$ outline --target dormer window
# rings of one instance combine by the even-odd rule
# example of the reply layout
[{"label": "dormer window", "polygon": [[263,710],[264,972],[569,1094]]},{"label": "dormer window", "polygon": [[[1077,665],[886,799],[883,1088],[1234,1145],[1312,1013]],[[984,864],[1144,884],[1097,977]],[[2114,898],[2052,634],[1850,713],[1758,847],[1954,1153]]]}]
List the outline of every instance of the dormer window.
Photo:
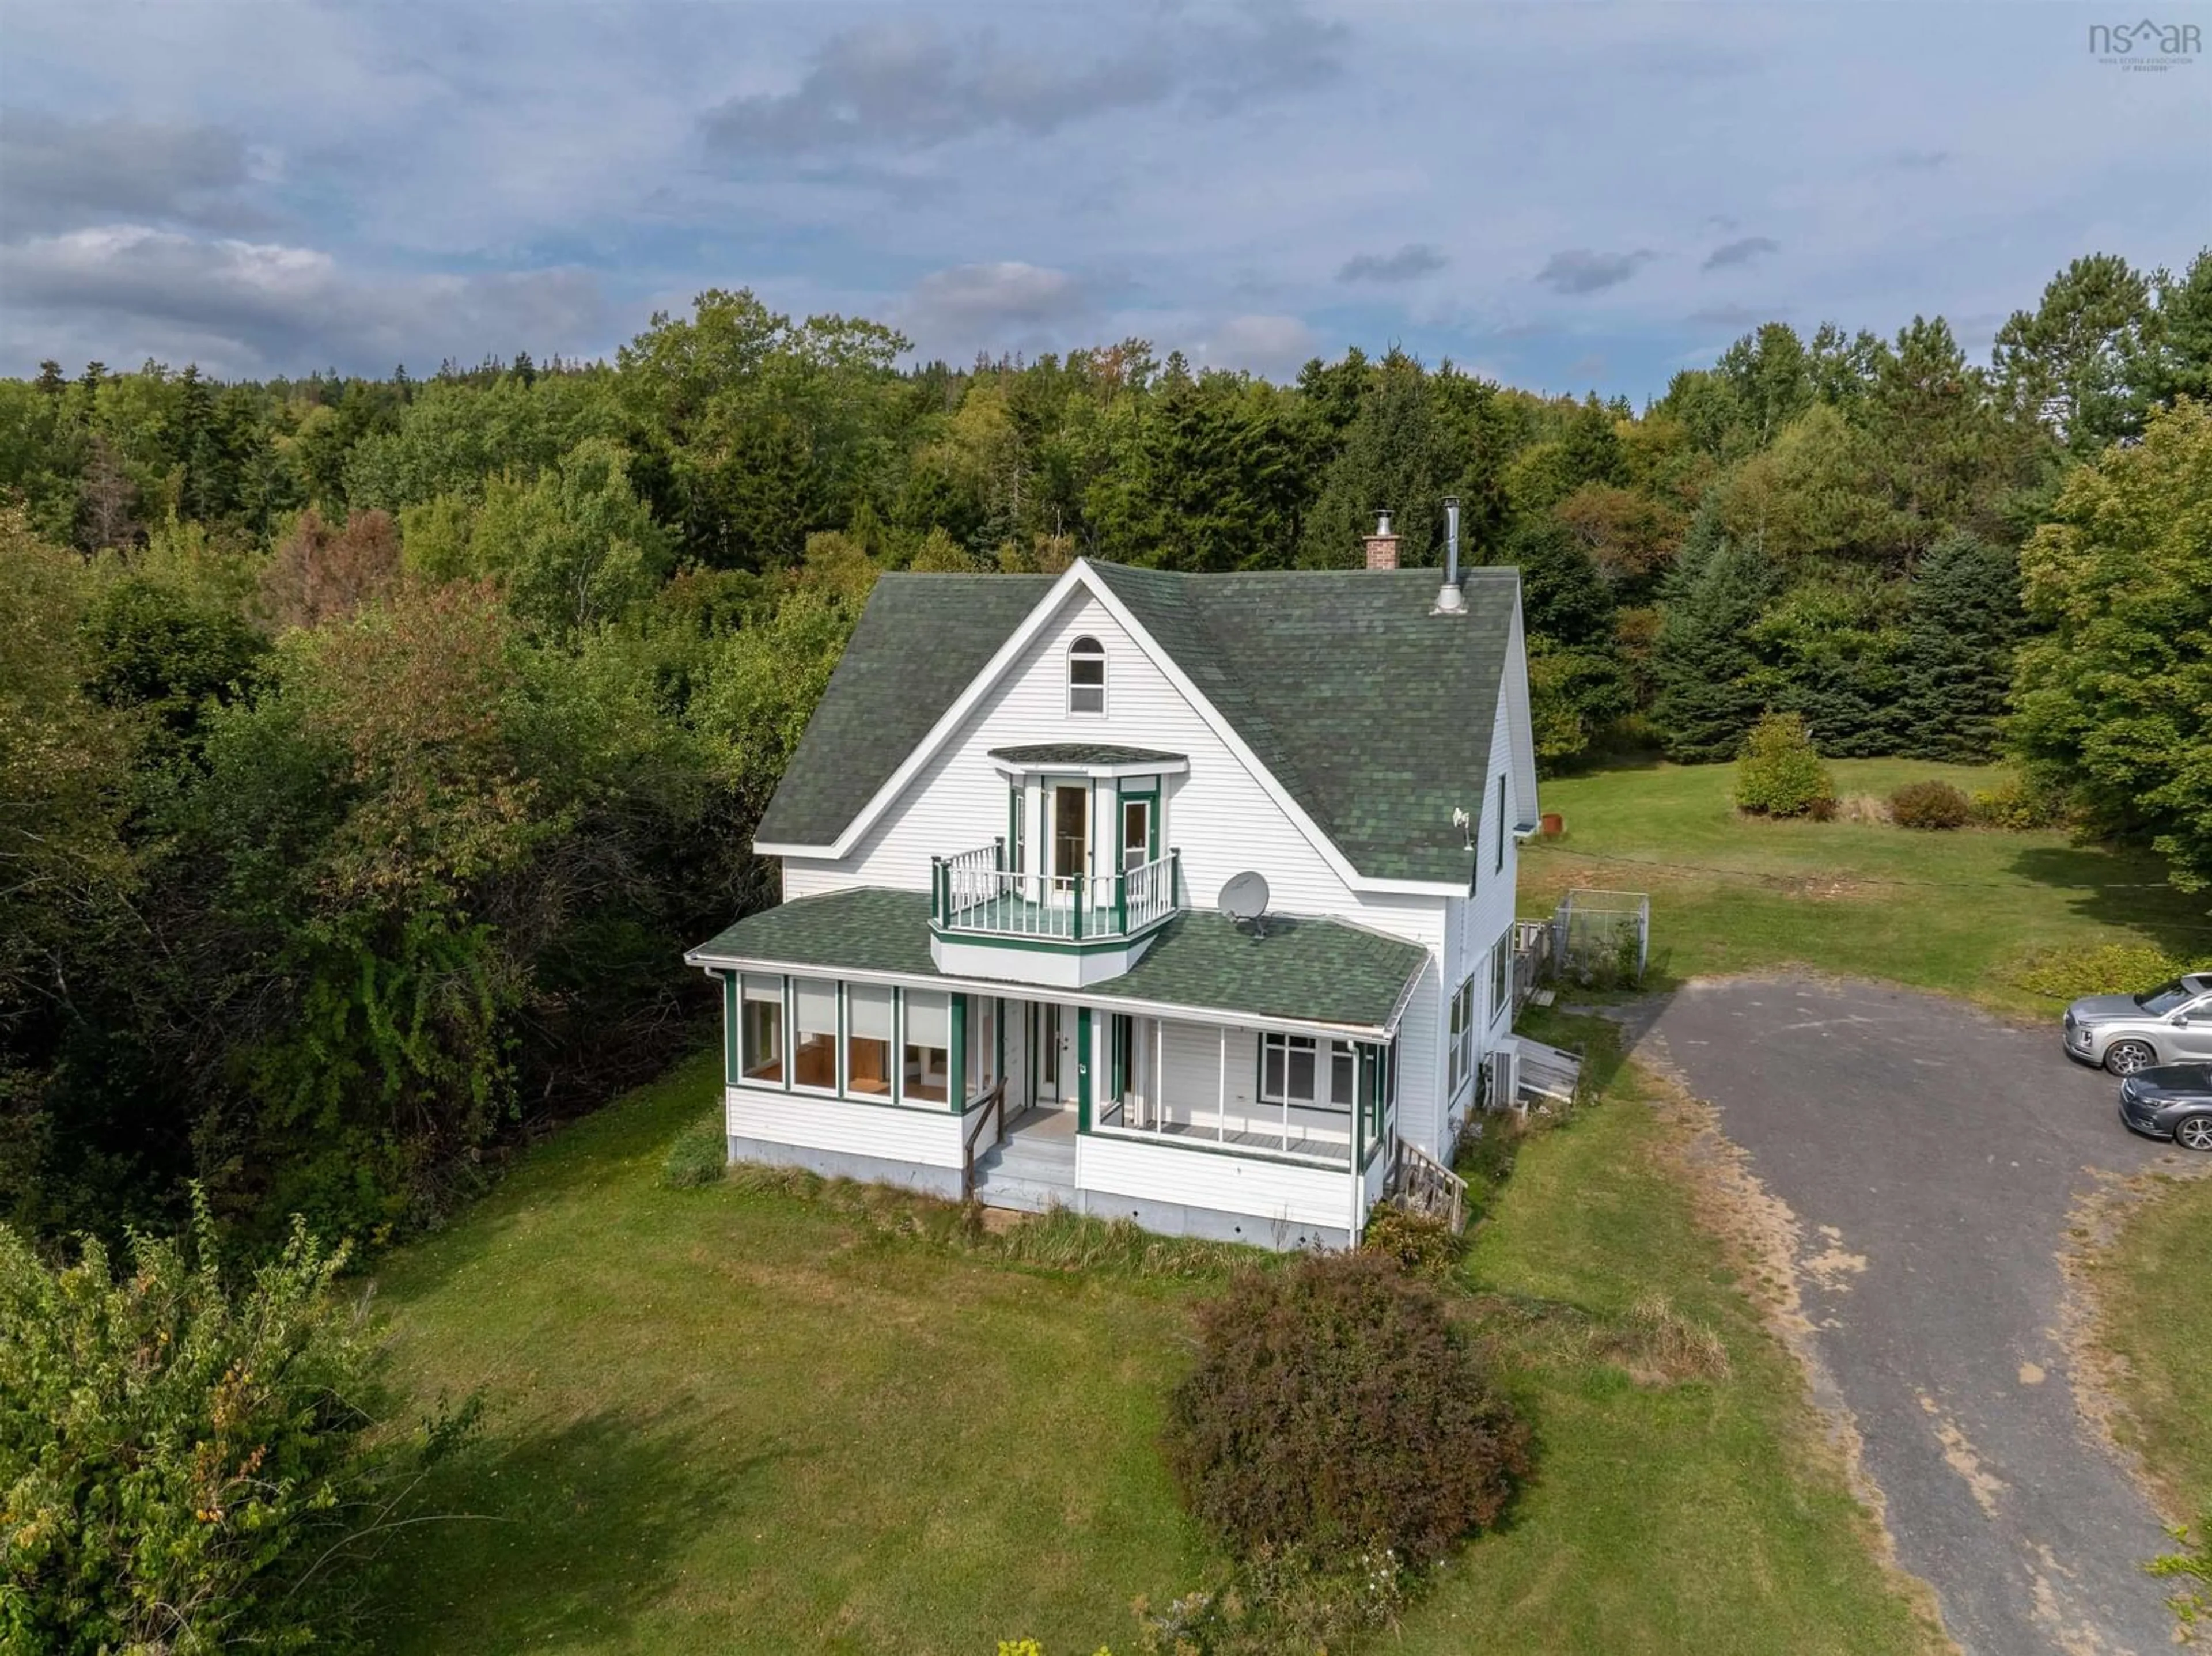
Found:
[{"label": "dormer window", "polygon": [[1068,651],[1068,712],[1079,714],[1102,714],[1105,712],[1106,679],[1105,652],[1098,640],[1085,635],[1074,640]]}]

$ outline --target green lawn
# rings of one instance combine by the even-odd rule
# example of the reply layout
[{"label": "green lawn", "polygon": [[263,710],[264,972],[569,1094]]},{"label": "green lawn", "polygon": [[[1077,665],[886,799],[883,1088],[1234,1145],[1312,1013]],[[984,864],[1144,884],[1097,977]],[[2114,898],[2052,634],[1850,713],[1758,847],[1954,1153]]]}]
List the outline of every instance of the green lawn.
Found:
[{"label": "green lawn", "polygon": [[2162,1504],[2178,1520],[2212,1515],[2212,1293],[2204,1287],[2205,1263],[2212,1258],[2212,1176],[2166,1184],[2126,1217],[2115,1244],[2094,1267],[2100,1338],[2123,1362],[2126,1374],[2118,1384],[2117,1434],[2139,1451],[2159,1488]]},{"label": "green lawn", "polygon": [[[471,1517],[415,1531],[400,1561],[410,1604],[378,1644],[397,1652],[990,1651],[1000,1635],[1040,1636],[1054,1656],[1131,1645],[1130,1600],[1194,1586],[1209,1556],[1180,1517],[1152,1447],[1164,1392],[1186,1359],[1187,1305],[1208,1283],[1036,1270],[789,1193],[659,1186],[662,1149],[714,1096],[712,1059],[692,1063],[534,1152],[498,1192],[450,1230],[390,1259],[379,1283],[404,1379],[423,1398],[486,1386],[494,1404],[484,1455],[440,1501]],[[1518,1308],[1501,1323],[1542,1442],[1540,1472],[1506,1531],[1474,1544],[1404,1629],[1412,1650],[1525,1650],[1892,1651],[1919,1647],[1919,1628],[1870,1560],[1863,1517],[1810,1442],[1797,1374],[1765,1333],[1656,1155],[1665,1131],[1623,1076],[1612,1099],[1566,1129],[1531,1138],[1479,1232],[1464,1284]],[[1603,1328],[1652,1291],[1721,1336],[1733,1361],[1729,1378],[1645,1386],[1552,1329]]]},{"label": "green lawn", "polygon": [[[2151,854],[2073,846],[2059,832],[1914,832],[1873,823],[1755,821],[1737,816],[1730,805],[1733,766],[1660,766],[1547,780],[1540,788],[1542,810],[1563,814],[1566,833],[1556,841],[1528,841],[1521,865],[1523,913],[1545,913],[1568,886],[1614,887],[1650,893],[1655,956],[1662,979],[1799,964],[1957,993],[2014,1014],[2051,1012],[2056,1004],[2008,980],[2011,971],[2036,949],[2136,940],[2174,952],[2212,952],[2212,915],[2164,883],[2164,864]],[[1938,776],[1972,792],[2003,773],[1905,760],[1832,761],[1839,795],[1885,795],[1905,781]]]},{"label": "green lawn", "polygon": [[[535,1150],[495,1193],[449,1229],[388,1259],[379,1283],[404,1380],[425,1398],[484,1387],[493,1404],[485,1453],[441,1500],[464,1518],[410,1532],[402,1567],[414,1592],[379,1647],[402,1652],[989,1651],[1000,1635],[1037,1635],[1056,1656],[1130,1642],[1129,1601],[1194,1586],[1210,1553],[1179,1516],[1153,1447],[1163,1396],[1187,1358],[1188,1303],[1209,1284],[1115,1269],[1044,1271],[951,1237],[941,1211],[901,1233],[897,1214],[732,1183],[672,1192],[656,1177],[666,1143],[714,1106],[714,1059],[705,1056]],[[1504,1530],[1471,1546],[1402,1631],[1410,1651],[1913,1650],[1929,1635],[1873,1560],[1868,1524],[1817,1439],[1794,1362],[1765,1332],[1663,1154],[1672,1132],[1621,1071],[1601,1107],[1525,1145],[1479,1228],[1463,1278],[1539,1429],[1541,1469]],[[1729,767],[1653,767],[1547,783],[1542,803],[1567,818],[1562,841],[1529,845],[1522,879],[1530,913],[1571,883],[1650,890],[1661,977],[1798,963],[1964,993],[2014,1012],[2049,1009],[2007,975],[2032,950],[2070,943],[2145,940],[2174,951],[2211,940],[2151,858],[2069,846],[2058,834],[1914,834],[1877,825],[1747,822],[1729,809]],[[2115,1343],[2147,1374],[2141,1422],[2195,1492],[2212,1491],[2212,1398],[2191,1356],[2212,1348],[2211,1299],[2161,1291],[2212,1240],[2212,1184],[2146,1211],[2115,1271]],[[1727,1375],[1638,1384],[1609,1332],[1655,1295],[1726,1349]],[[1875,794],[1929,773],[1980,786],[1989,773],[1893,761],[1837,764],[1843,792]]]}]

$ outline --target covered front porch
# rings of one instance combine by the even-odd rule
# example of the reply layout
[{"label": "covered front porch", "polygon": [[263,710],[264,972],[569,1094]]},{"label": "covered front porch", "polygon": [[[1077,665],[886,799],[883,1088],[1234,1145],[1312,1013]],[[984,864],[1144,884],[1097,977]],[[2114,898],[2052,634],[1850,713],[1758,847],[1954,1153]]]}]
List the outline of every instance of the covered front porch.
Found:
[{"label": "covered front porch", "polygon": [[[1396,1022],[1428,961],[1422,949],[1328,921],[1273,917],[1261,935],[1218,915],[1185,913],[1170,919],[1141,961],[1108,983],[1070,988],[946,974],[928,954],[928,895],[860,889],[800,900],[742,922],[691,956],[723,980],[731,1022],[728,1092],[732,1156],[781,1161],[1017,1207],[1064,1206],[1172,1234],[1212,1235],[1271,1246],[1340,1245],[1355,1237],[1389,1173],[1396,1131]],[[915,922],[899,944],[886,923],[901,908]]]}]

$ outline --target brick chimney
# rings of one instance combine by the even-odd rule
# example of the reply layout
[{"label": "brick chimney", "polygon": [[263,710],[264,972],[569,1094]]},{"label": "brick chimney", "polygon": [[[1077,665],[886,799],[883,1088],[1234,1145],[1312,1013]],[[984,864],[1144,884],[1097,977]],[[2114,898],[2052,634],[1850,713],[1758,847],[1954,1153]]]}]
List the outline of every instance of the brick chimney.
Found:
[{"label": "brick chimney", "polygon": [[1399,567],[1398,547],[1400,537],[1392,530],[1389,513],[1386,510],[1379,513],[1376,528],[1373,533],[1364,537],[1365,567],[1370,570],[1394,570]]}]

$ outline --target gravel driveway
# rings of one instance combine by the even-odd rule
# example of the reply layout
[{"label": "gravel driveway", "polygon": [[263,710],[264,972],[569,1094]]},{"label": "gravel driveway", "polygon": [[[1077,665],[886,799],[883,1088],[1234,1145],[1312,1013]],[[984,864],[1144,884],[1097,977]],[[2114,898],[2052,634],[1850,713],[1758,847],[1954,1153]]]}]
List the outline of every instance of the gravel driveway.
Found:
[{"label": "gravel driveway", "polygon": [[2116,1083],[2065,1059],[2054,1032],[2021,1032],[1942,998],[1882,986],[1782,978],[1692,984],[1659,1007],[1648,1027],[1660,1057],[1696,1095],[1711,1102],[1765,1186],[1802,1222],[1801,1289],[1817,1350],[1864,1439],[1864,1469],[1881,1489],[1902,1565],[1934,1585],[1950,1634],[1974,1656],[2165,1651],[2175,1632],[2160,1588],[2138,1566],[2166,1544],[2149,1506],[2076,1410],[2060,1331],[2065,1292],[2058,1261],[2072,1204],[2105,1174],[2130,1174],[2182,1154],[2129,1135],[2116,1119]]}]

